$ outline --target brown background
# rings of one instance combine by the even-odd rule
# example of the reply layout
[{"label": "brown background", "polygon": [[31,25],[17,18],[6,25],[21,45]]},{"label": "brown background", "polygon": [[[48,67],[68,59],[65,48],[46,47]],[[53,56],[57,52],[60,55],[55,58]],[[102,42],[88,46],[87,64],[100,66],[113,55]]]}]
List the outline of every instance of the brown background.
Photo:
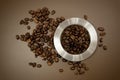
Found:
[{"label": "brown background", "polygon": [[[0,80],[120,80],[120,41],[119,43],[120,35],[120,25],[120,0],[0,0]],[[84,14],[87,14],[89,16],[89,20],[95,25],[95,28],[101,26],[105,27],[107,34],[105,38],[104,39],[104,44],[108,45],[108,50],[104,52],[101,48],[97,48],[96,53],[90,58],[84,61],[90,69],[90,70],[83,75],[79,76],[75,76],[72,71],[69,70],[70,65],[69,67],[66,63],[61,62],[52,66],[51,67],[47,66],[46,62],[42,62],[40,58],[36,59],[35,60],[34,55],[27,46],[27,44],[23,42],[15,40],[15,35],[17,34],[24,33],[27,31],[26,27],[22,26],[19,25],[19,21],[25,17],[29,17],[29,15],[27,11],[31,9],[37,9],[44,6],[45,6],[49,7],[52,11],[54,8],[57,12],[54,17],[59,16],[65,16],[66,18],[75,17],[83,17]],[[33,69],[32,67],[28,66],[28,62],[30,62],[31,61],[35,61],[42,64],[44,66],[40,69],[36,69],[38,68]],[[64,68],[64,72],[59,74],[58,69],[60,68]]]}]

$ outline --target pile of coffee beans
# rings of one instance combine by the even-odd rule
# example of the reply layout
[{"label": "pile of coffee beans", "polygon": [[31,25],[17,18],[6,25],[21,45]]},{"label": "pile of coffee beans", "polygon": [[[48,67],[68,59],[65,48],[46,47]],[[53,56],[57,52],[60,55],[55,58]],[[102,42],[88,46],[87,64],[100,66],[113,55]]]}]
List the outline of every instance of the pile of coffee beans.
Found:
[{"label": "pile of coffee beans", "polygon": [[[36,58],[40,58],[48,64],[48,66],[52,66],[54,63],[58,63],[61,59],[62,61],[63,62],[68,63],[69,66],[70,64],[70,70],[75,71],[75,74],[78,75],[78,74],[80,75],[86,73],[84,72],[90,69],[86,66],[86,64],[80,61],[81,62],[74,62],[68,61],[60,56],[57,52],[54,47],[53,40],[54,33],[59,24],[65,20],[65,18],[63,16],[55,18],[49,16],[53,16],[56,12],[55,10],[50,11],[47,7],[44,7],[36,10],[29,10],[28,13],[32,16],[29,18],[27,17],[23,19],[20,21],[20,25],[26,26],[26,29],[29,31],[23,34],[17,35],[16,34],[16,39],[19,40],[23,41],[29,44],[28,45],[28,46],[33,53],[34,53],[35,57]],[[62,45],[66,51],[67,51],[72,54],[78,54],[84,52],[89,46],[90,42],[90,38],[89,34],[85,28],[84,28],[80,25],[70,25],[64,30],[61,37]],[[29,62],[29,65],[33,67],[41,68],[43,66],[40,64],[35,63],[37,62]],[[100,29],[102,28],[98,29],[100,32],[101,40],[100,38],[100,43],[104,42],[102,41],[102,36],[106,35],[105,34],[104,29]],[[58,71],[61,73],[64,72],[64,69],[60,68]],[[37,26],[32,26],[28,23],[35,23],[36,25]],[[104,44],[102,49],[107,50],[107,48]],[[84,19],[87,20],[87,15],[84,15]],[[32,28],[32,33],[30,33],[30,31]]]},{"label": "pile of coffee beans", "polygon": [[83,26],[79,25],[71,25],[66,28],[64,30],[61,36],[61,42],[63,47],[68,53],[73,54],[78,54],[82,53],[87,50],[88,46],[89,48],[90,41],[90,37],[88,32]]}]

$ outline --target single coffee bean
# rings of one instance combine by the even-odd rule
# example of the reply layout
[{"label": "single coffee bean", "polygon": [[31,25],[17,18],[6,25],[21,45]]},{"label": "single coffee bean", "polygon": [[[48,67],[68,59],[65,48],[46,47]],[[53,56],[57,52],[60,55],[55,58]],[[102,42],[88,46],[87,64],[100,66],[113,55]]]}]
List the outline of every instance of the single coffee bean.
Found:
[{"label": "single coffee bean", "polygon": [[19,35],[16,35],[16,39],[19,40],[20,39]]},{"label": "single coffee bean", "polygon": [[84,15],[84,19],[87,20],[88,20],[88,16],[86,15]]},{"label": "single coffee bean", "polygon": [[64,70],[63,69],[59,69],[59,72],[63,72]]},{"label": "single coffee bean", "polygon": [[103,38],[101,38],[99,40],[101,44],[103,42]]},{"label": "single coffee bean", "polygon": [[37,68],[41,68],[43,66],[41,64],[37,64]]},{"label": "single coffee bean", "polygon": [[67,60],[63,58],[62,60],[63,62],[67,62]]},{"label": "single coffee bean", "polygon": [[32,28],[29,26],[27,26],[27,29],[30,30]]},{"label": "single coffee bean", "polygon": [[105,45],[103,45],[103,50],[107,50],[107,46]]},{"label": "single coffee bean", "polygon": [[104,31],[104,28],[102,27],[98,27],[99,32],[100,31]]},{"label": "single coffee bean", "polygon": [[101,43],[97,45],[100,47],[102,47],[104,45]]},{"label": "single coffee bean", "polygon": [[19,24],[21,25],[25,23],[24,20],[21,20]]},{"label": "single coffee bean", "polygon": [[59,58],[55,58],[55,62],[59,62]]},{"label": "single coffee bean", "polygon": [[51,66],[53,64],[49,61],[47,61],[48,66]]},{"label": "single coffee bean", "polygon": [[73,62],[69,61],[68,60],[68,65],[73,65]]},{"label": "single coffee bean", "polygon": [[107,35],[106,34],[105,32],[102,32],[98,35],[103,36]]},{"label": "single coffee bean", "polygon": [[53,10],[51,11],[51,15],[53,15],[57,12],[54,10]]},{"label": "single coffee bean", "polygon": [[74,70],[75,70],[75,67],[73,66],[69,69]]},{"label": "single coffee bean", "polygon": [[24,18],[25,21],[29,21],[29,18]]}]

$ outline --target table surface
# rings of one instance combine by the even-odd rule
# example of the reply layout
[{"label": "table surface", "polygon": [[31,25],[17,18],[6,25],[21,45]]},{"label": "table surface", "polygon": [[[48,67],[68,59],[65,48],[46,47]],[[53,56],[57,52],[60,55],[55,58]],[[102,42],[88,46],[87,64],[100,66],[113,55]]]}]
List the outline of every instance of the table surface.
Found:
[{"label": "table surface", "polygon": [[[120,41],[119,43],[120,35],[120,25],[120,0],[0,0],[0,52],[0,80],[120,80],[120,57],[120,46]],[[55,13],[54,17],[65,16],[66,20],[67,18],[76,17],[80,17],[82,18],[84,14],[88,15],[89,19],[89,21],[96,27],[94,28],[100,27],[104,27],[107,34],[104,39],[104,44],[108,46],[108,50],[104,52],[102,48],[97,48],[97,49],[94,55],[88,59],[84,61],[82,61],[86,63],[86,65],[91,69],[84,74],[85,75],[75,76],[73,72],[74,71],[69,70],[70,66],[66,63],[64,63],[60,61],[59,63],[53,64],[53,66],[47,66],[46,62],[42,61],[41,58],[35,58],[34,55],[27,46],[26,42],[19,41],[15,39],[15,35],[27,32],[27,30],[25,26],[21,26],[19,25],[19,21],[25,17],[30,17],[30,16],[27,11],[32,9],[35,10],[44,6],[49,7],[51,11],[52,9],[56,10],[56,15]],[[34,62],[41,63],[43,67],[39,69],[30,67],[28,64],[30,62]],[[59,73],[58,69],[60,69],[61,68],[65,69],[63,73]],[[34,29],[34,24],[33,27]]]}]

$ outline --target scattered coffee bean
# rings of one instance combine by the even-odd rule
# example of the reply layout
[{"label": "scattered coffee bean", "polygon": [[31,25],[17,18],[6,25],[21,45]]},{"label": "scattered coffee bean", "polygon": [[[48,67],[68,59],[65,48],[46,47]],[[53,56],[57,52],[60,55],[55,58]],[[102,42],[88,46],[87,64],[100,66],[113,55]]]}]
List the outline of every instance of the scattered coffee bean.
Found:
[{"label": "scattered coffee bean", "polygon": [[101,38],[99,40],[101,44],[103,42],[103,38]]},{"label": "scattered coffee bean", "polygon": [[99,32],[100,31],[104,31],[104,28],[102,27],[98,27]]},{"label": "scattered coffee bean", "polygon": [[30,30],[32,28],[29,26],[27,26],[27,29]]},{"label": "scattered coffee bean", "polygon": [[19,40],[20,39],[19,35],[16,35],[16,39]]},{"label": "scattered coffee bean", "polygon": [[75,67],[73,66],[69,69],[74,70],[75,70]]},{"label": "scattered coffee bean", "polygon": [[51,11],[51,15],[53,15],[57,12],[54,10],[53,10]]},{"label": "scattered coffee bean", "polygon": [[107,35],[106,34],[105,32],[102,32],[98,35],[103,36]]},{"label": "scattered coffee bean", "polygon": [[24,18],[25,21],[29,21],[29,18]]},{"label": "scattered coffee bean", "polygon": [[37,64],[37,68],[41,68],[43,66],[41,64]]},{"label": "scattered coffee bean", "polygon": [[59,72],[63,72],[64,70],[63,69],[59,69]]},{"label": "scattered coffee bean", "polygon": [[69,65],[73,65],[73,62],[69,61],[68,62]]},{"label": "scattered coffee bean", "polygon": [[104,45],[101,43],[99,43],[98,46],[101,47]]},{"label": "scattered coffee bean", "polygon": [[67,62],[67,60],[63,58],[62,60],[63,62]]},{"label": "scattered coffee bean", "polygon": [[103,50],[107,50],[107,46],[105,45],[103,45]]},{"label": "scattered coffee bean", "polygon": [[24,20],[21,20],[20,22],[20,26],[21,25],[25,23]]},{"label": "scattered coffee bean", "polygon": [[88,16],[86,15],[84,15],[84,19],[87,20],[88,20]]}]

